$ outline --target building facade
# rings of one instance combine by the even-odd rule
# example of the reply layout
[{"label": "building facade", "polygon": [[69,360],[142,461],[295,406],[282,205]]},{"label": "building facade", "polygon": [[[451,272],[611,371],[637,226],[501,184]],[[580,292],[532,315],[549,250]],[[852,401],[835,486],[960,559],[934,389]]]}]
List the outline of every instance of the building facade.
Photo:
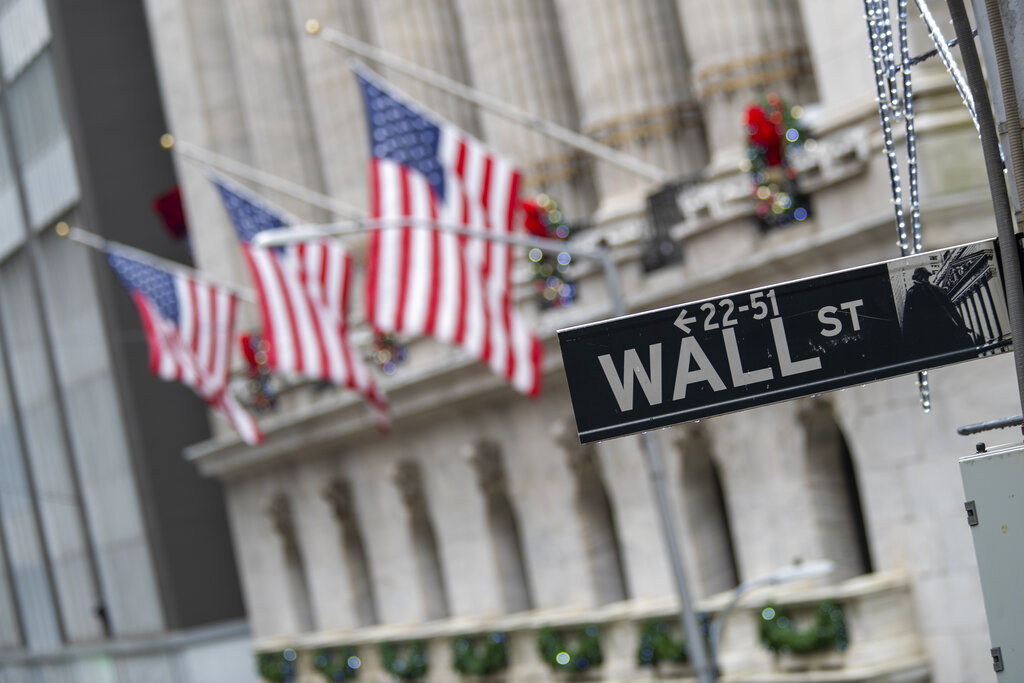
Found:
[{"label": "building facade", "polygon": [[234,658],[245,667],[249,642],[219,484],[203,478],[179,458],[182,447],[210,435],[203,405],[184,388],[163,383],[148,373],[145,339],[131,299],[117,284],[101,256],[54,234],[58,220],[180,260],[189,258],[186,247],[166,233],[149,204],[176,185],[173,167],[154,140],[165,127],[143,8],[129,3],[87,7],[81,3],[11,0],[0,5],[0,357],[0,681],[224,681],[222,665]]},{"label": "building facade", "polygon": [[[678,214],[658,236],[647,220],[648,199],[660,184],[586,155],[388,69],[379,71],[401,89],[517,161],[526,172],[527,192],[553,196],[576,229],[575,243],[612,247],[630,311],[641,311],[899,257],[863,5],[856,2],[721,0],[145,0],[170,129],[181,139],[358,207],[365,207],[367,147],[361,100],[344,51],[303,29],[310,18],[662,168]],[[391,434],[379,436],[364,405],[352,394],[300,386],[281,392],[277,410],[262,417],[267,442],[250,448],[226,431],[187,450],[199,471],[224,483],[247,611],[266,680],[313,680],[357,674],[364,681],[411,676],[426,658],[425,680],[456,680],[462,637],[480,658],[488,637],[508,654],[507,680],[558,680],[540,645],[568,654],[599,633],[602,656],[584,674],[605,681],[687,677],[685,664],[638,665],[638,652],[649,621],[674,632],[675,601],[670,566],[637,436],[581,446],[576,437],[554,331],[611,316],[612,305],[599,268],[581,261],[572,267],[577,300],[564,307],[540,307],[531,292],[529,263],[520,266],[520,303],[545,343],[544,391],[538,400],[525,399],[460,351],[424,339],[407,340],[410,360],[380,380],[395,412]],[[925,412],[911,376],[658,430],[674,514],[697,607],[712,615],[726,611],[733,587],[800,562],[831,560],[836,568],[827,578],[748,593],[728,618],[718,660],[731,680],[818,680],[936,681],[942,683],[993,680],[985,615],[955,459],[975,448],[954,427],[1016,412],[1010,359],[1002,355],[931,372],[931,411]],[[938,249],[994,235],[977,134],[941,63],[931,59],[913,71],[925,249]],[[797,181],[810,198],[810,214],[769,230],[757,212],[746,149],[748,106],[772,94],[800,107],[813,144],[805,144]],[[248,281],[232,229],[201,164],[178,156],[196,262],[221,278]],[[828,599],[841,607],[849,641],[813,655],[773,654],[757,640],[766,603],[793,613],[801,626]],[[253,188],[308,221],[331,216],[270,186]],[[915,15],[910,53],[924,53],[931,45]],[[648,259],[651,244],[670,246],[661,258]]]}]

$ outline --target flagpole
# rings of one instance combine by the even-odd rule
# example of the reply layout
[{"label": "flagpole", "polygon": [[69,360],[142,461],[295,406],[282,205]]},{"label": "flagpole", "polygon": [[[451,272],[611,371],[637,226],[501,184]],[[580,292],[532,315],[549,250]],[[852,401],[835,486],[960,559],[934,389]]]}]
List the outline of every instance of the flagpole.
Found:
[{"label": "flagpole", "polygon": [[360,234],[376,229],[397,229],[407,227],[421,227],[437,229],[443,232],[521,246],[561,251],[600,261],[607,251],[599,248],[591,249],[575,246],[560,240],[515,234],[491,232],[469,228],[460,223],[447,223],[428,218],[410,217],[396,217],[384,219],[368,219],[317,224],[298,224],[278,229],[264,230],[254,235],[253,244],[263,247],[283,246],[309,240]]},{"label": "flagpole", "polygon": [[231,174],[274,190],[309,204],[349,219],[357,219],[365,217],[365,212],[349,205],[334,198],[231,158],[222,155],[185,140],[177,139],[169,133],[161,136],[160,142],[163,147],[193,161]]},{"label": "flagpole", "polygon": [[318,20],[312,18],[306,22],[306,32],[313,36],[320,35],[324,40],[374,62],[381,64],[457,97],[477,105],[495,114],[612,164],[660,184],[671,181],[671,176],[666,171],[606,145],[600,143],[591,138],[515,107],[483,92],[403,59],[386,51],[358,40],[337,30],[322,26]]},{"label": "flagpole", "polygon": [[115,241],[108,240],[94,233],[77,227],[73,227],[62,221],[55,226],[55,231],[58,236],[66,238],[99,251],[117,253],[160,270],[181,273],[189,277],[215,285],[232,293],[236,298],[251,303],[257,303],[254,294],[251,290],[218,280],[202,272],[179,263]]}]

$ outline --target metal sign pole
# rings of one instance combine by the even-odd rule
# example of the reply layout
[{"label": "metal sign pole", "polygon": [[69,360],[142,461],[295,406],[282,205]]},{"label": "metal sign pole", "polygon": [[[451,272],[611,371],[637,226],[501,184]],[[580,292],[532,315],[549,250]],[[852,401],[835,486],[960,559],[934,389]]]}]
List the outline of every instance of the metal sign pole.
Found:
[{"label": "metal sign pole", "polygon": [[[664,480],[664,467],[660,446],[653,435],[645,431],[640,435],[651,483],[656,495],[663,536],[670,559],[674,581],[680,607],[679,618],[686,637],[688,653],[700,683],[713,683],[718,680],[718,669],[714,651],[709,656],[704,647],[704,640],[689,596],[688,585],[682,550],[677,537]],[[609,294],[612,301],[615,317],[620,317],[627,314],[626,303],[620,286],[615,264],[608,249],[602,253],[601,262]]]},{"label": "metal sign pole", "polygon": [[[1015,340],[1024,340],[1024,284],[1022,280],[1019,250],[1012,218],[997,133],[984,81],[980,61],[963,0],[946,0],[958,41],[965,71],[975,104],[986,170],[988,178],[996,223],[1012,335]],[[1013,350],[1020,403],[1024,408],[1024,343],[1014,343]]]}]

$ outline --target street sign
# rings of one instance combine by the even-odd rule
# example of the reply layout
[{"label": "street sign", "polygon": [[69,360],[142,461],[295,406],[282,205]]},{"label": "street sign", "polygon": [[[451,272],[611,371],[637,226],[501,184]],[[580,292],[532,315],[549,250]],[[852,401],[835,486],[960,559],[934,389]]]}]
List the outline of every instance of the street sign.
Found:
[{"label": "street sign", "polygon": [[1002,352],[1011,348],[1010,327],[995,240],[987,240],[884,262],[566,329],[557,332],[581,443],[585,443],[767,404]]}]

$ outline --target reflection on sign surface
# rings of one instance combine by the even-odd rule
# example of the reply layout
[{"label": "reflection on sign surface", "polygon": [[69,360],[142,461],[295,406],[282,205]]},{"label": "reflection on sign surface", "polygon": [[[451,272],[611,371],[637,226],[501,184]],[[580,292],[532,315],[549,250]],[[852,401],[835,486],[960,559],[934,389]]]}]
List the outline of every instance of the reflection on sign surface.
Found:
[{"label": "reflection on sign surface", "polygon": [[579,437],[584,443],[857,384],[1008,350],[1010,331],[994,239],[886,262],[558,331]]}]

